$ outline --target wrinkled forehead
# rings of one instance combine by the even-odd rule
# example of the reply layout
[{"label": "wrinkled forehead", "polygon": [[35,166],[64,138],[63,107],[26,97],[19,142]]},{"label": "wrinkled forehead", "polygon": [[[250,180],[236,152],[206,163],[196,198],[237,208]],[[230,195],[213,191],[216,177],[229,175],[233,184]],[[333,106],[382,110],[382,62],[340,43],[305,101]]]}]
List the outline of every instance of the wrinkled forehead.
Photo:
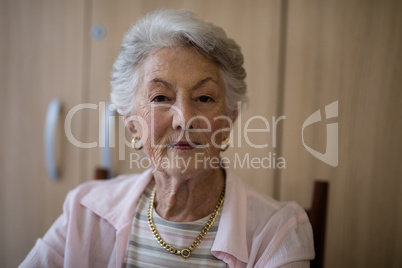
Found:
[{"label": "wrinkled forehead", "polygon": [[173,84],[176,83],[196,83],[201,80],[205,79],[209,77],[218,84],[221,84],[221,73],[219,67],[210,59],[195,50],[186,48],[163,48],[156,51],[147,57],[141,65],[139,70],[143,79],[142,83],[146,83],[155,79],[158,78],[165,80]]}]

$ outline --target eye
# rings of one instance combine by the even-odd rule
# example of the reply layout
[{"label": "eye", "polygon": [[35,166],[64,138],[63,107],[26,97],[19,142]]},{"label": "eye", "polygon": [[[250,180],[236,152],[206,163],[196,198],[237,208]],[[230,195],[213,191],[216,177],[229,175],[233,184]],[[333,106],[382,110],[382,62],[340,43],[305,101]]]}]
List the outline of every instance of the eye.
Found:
[{"label": "eye", "polygon": [[152,99],[152,102],[163,102],[168,100],[168,99],[167,97],[162,95],[159,95],[155,97]]},{"label": "eye", "polygon": [[198,100],[201,102],[209,102],[214,100],[210,97],[208,96],[200,96]]}]

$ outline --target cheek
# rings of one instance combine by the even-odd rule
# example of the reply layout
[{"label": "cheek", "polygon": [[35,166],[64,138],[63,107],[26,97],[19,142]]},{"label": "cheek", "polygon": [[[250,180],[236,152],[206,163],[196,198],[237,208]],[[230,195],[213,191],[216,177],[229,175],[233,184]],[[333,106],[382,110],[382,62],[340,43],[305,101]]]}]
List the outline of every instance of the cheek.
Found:
[{"label": "cheek", "polygon": [[[209,124],[211,132],[204,132],[206,137],[208,137],[209,140],[214,143],[218,146],[226,139],[224,138],[228,138],[230,133],[230,126],[227,121],[226,119],[218,119],[214,120],[214,117],[209,120],[210,124]],[[208,123],[204,121],[202,128],[207,129],[208,127],[207,125]]]},{"label": "cheek", "polygon": [[143,137],[143,141],[145,153],[154,161],[158,161],[158,159],[162,159],[166,157],[167,149],[164,145],[166,144],[170,132],[169,127],[170,127],[169,120],[165,113],[154,112],[152,114],[147,112],[147,116],[144,118],[147,126],[146,132],[146,136]]},{"label": "cheek", "polygon": [[168,116],[164,113],[160,112],[153,112],[152,114],[148,112],[146,117],[144,117],[147,127],[147,134],[146,132],[147,139],[146,143],[149,144],[152,142],[158,144],[159,141],[164,138],[168,132],[169,134],[169,129],[171,126],[171,121]]}]

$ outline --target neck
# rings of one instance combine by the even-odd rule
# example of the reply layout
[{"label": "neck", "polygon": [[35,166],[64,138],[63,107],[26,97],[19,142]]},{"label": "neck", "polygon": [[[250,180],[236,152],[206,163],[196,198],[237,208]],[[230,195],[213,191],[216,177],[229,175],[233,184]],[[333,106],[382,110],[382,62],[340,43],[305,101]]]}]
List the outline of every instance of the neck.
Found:
[{"label": "neck", "polygon": [[213,169],[205,172],[194,178],[186,178],[171,176],[158,170],[154,174],[156,185],[156,194],[154,204],[157,213],[164,219],[176,222],[188,222],[197,220],[207,216],[213,212],[218,201],[224,186],[224,171],[220,169]]}]

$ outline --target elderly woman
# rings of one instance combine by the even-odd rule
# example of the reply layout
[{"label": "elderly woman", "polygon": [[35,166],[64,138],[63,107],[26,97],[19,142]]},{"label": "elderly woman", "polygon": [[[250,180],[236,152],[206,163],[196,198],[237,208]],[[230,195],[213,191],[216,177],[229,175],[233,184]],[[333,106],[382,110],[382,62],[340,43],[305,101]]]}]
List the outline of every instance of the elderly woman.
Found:
[{"label": "elderly woman", "polygon": [[238,114],[237,103],[245,100],[246,86],[244,80],[243,57],[237,44],[226,36],[222,29],[210,23],[197,19],[194,14],[186,11],[164,10],[150,13],[129,30],[125,37],[113,69],[112,82],[112,100],[124,118],[127,126],[133,137],[132,143],[135,150],[144,150],[152,163],[152,169],[137,175],[128,175],[107,181],[92,181],[80,186],[68,194],[64,206],[64,211],[43,238],[38,241],[21,266],[26,267],[253,267],[309,267],[309,260],[314,257],[311,226],[303,209],[294,203],[280,203],[249,188],[219,161],[221,151],[227,150],[230,129]]}]

